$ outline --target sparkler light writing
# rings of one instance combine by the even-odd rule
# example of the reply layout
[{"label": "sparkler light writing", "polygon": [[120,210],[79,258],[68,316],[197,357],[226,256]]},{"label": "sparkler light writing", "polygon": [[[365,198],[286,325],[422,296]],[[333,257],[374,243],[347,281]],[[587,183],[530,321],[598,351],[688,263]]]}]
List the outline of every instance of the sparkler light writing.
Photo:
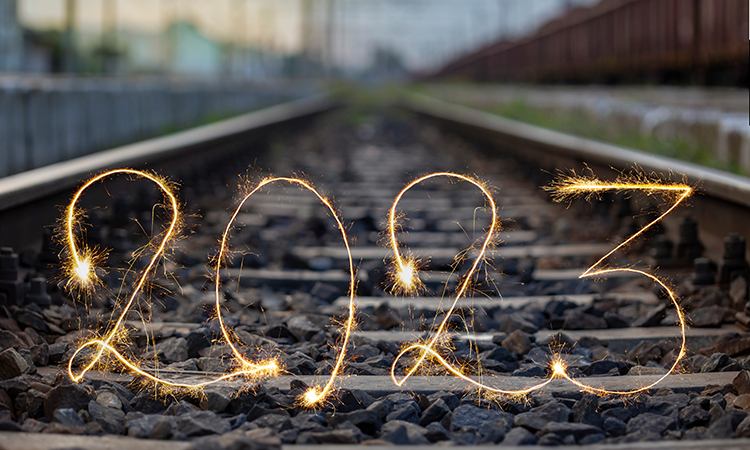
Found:
[{"label": "sparkler light writing", "polygon": [[[540,389],[550,383],[552,378],[522,390],[505,390],[490,386],[475,380],[441,356],[436,349],[446,329],[451,316],[460,300],[470,288],[472,279],[495,237],[499,222],[495,201],[486,186],[474,178],[450,172],[442,172],[423,176],[408,184],[397,196],[389,212],[388,223],[389,243],[394,254],[392,262],[393,268],[392,278],[397,292],[413,293],[420,284],[415,260],[403,256],[396,235],[399,228],[397,211],[399,202],[407,191],[415,186],[433,178],[444,177],[467,182],[479,189],[486,200],[491,212],[491,220],[487,234],[470,269],[459,286],[451,304],[432,337],[423,342],[417,343],[404,348],[396,358],[391,369],[391,377],[396,386],[402,386],[419,368],[429,357],[445,368],[448,372],[481,389],[504,395],[522,395]],[[415,361],[406,374],[399,378],[395,373],[399,360],[407,354],[416,351],[420,352]],[[554,371],[553,376],[559,375]]]},{"label": "sparkler light writing", "polygon": [[[97,365],[105,365],[104,357],[107,353],[129,370],[161,386],[169,388],[200,389],[208,385],[240,377],[250,379],[277,375],[282,369],[275,359],[254,362],[247,359],[236,345],[237,339],[225,323],[222,314],[221,272],[231,251],[229,243],[236,219],[244,206],[252,196],[271,184],[289,184],[310,192],[322,203],[334,219],[347,250],[349,267],[348,317],[342,325],[342,337],[332,372],[324,385],[310,387],[298,400],[300,405],[312,408],[324,403],[333,393],[336,380],[343,370],[348,346],[354,326],[355,269],[345,228],[331,201],[320,194],[310,183],[299,178],[283,177],[265,178],[252,188],[246,187],[224,230],[217,255],[213,262],[216,314],[223,338],[232,350],[234,366],[230,373],[192,383],[177,382],[164,377],[160,370],[143,368],[140,363],[128,357],[117,347],[128,338],[123,325],[126,317],[144,291],[150,277],[165,256],[165,252],[178,237],[182,221],[180,206],[171,183],[152,173],[131,169],[115,169],[93,177],[76,192],[66,211],[63,238],[67,251],[63,266],[68,277],[67,288],[90,292],[101,283],[97,275],[97,268],[107,255],[103,250],[87,247],[82,237],[84,212],[78,208],[79,199],[89,187],[107,178],[121,175],[144,179],[156,185],[166,199],[161,206],[169,212],[169,218],[162,231],[152,238],[147,247],[152,253],[147,265],[139,275],[117,318],[102,337],[89,340],[78,348],[68,363],[68,374],[73,381],[78,382]],[[450,306],[431,337],[408,346],[399,353],[391,367],[391,378],[400,387],[427,361],[434,363],[480,390],[507,396],[522,396],[543,388],[555,379],[565,379],[585,391],[600,394],[627,395],[649,390],[674,372],[686,352],[685,319],[675,293],[658,276],[630,267],[609,267],[605,263],[616,252],[625,247],[669,214],[694,192],[687,184],[667,183],[641,175],[622,176],[613,182],[604,182],[593,177],[563,176],[548,189],[556,202],[582,197],[589,198],[605,192],[635,191],[651,196],[660,195],[671,203],[664,212],[614,248],[583,272],[578,278],[604,277],[616,272],[629,272],[647,277],[659,285],[669,297],[676,310],[682,338],[679,355],[667,373],[649,385],[626,391],[612,391],[593,387],[569,375],[564,357],[554,354],[549,363],[549,377],[535,381],[523,389],[506,390],[477,379],[441,355],[446,339],[449,321],[460,299],[467,296],[478,271],[497,235],[500,225],[496,204],[487,186],[476,178],[449,172],[440,172],[423,176],[408,184],[395,198],[388,216],[389,245],[393,252],[390,274],[394,292],[414,294],[424,287],[419,275],[421,262],[402,250],[397,238],[401,216],[398,212],[399,203],[407,191],[429,180],[441,178],[469,183],[480,191],[491,214],[490,224],[467,273],[461,278]],[[401,377],[396,374],[398,363],[406,354],[417,354],[411,367]],[[74,362],[84,349],[94,349],[81,369],[75,370]]]},{"label": "sparkler light writing", "polygon": [[[221,298],[221,270],[230,251],[229,240],[236,218],[249,198],[269,184],[285,182],[309,190],[323,203],[335,220],[349,255],[350,280],[348,318],[344,326],[344,337],[333,370],[327,383],[322,386],[311,387],[300,399],[300,403],[308,407],[312,407],[326,400],[333,390],[335,380],[343,368],[348,341],[354,324],[354,311],[355,273],[348,240],[344,226],[331,202],[316,191],[312,184],[297,178],[266,178],[245,194],[234,211],[223,233],[215,263],[214,283],[215,287],[216,314],[223,338],[231,348],[236,366],[232,372],[215,378],[194,383],[184,383],[172,381],[140,367],[138,363],[129,359],[116,348],[114,342],[123,339],[122,324],[147,282],[147,278],[164,255],[165,250],[176,237],[181,219],[178,201],[171,186],[166,180],[147,172],[129,169],[117,169],[98,175],[87,182],[75,193],[66,213],[64,241],[68,251],[65,267],[69,277],[68,288],[77,287],[88,290],[93,288],[98,282],[95,265],[103,259],[103,253],[87,248],[76,235],[81,226],[82,213],[77,207],[80,197],[92,185],[105,178],[123,174],[146,179],[156,184],[167,200],[172,216],[158,243],[153,245],[154,253],[147,266],[141,274],[118,318],[103,338],[90,340],[79,347],[69,361],[68,372],[71,379],[78,383],[93,367],[101,363],[105,352],[109,353],[124,366],[160,386],[172,388],[199,389],[208,385],[239,377],[252,378],[275,375],[281,370],[276,360],[254,362],[247,360],[237,347],[222,317]],[[74,369],[74,361],[83,350],[90,347],[96,348],[96,352],[89,362],[77,373]]]},{"label": "sparkler light writing", "polygon": [[[324,204],[328,211],[335,220],[348,254],[349,272],[349,290],[348,317],[343,327],[343,338],[340,344],[340,349],[334,367],[328,380],[323,386],[313,386],[300,397],[299,402],[306,407],[313,407],[322,403],[330,396],[334,388],[335,379],[343,369],[347,347],[354,325],[354,301],[356,278],[348,237],[343,224],[331,202],[320,194],[311,184],[298,178],[290,178],[281,177],[277,178],[268,178],[262,181],[244,197],[232,216],[223,235],[216,271],[216,295],[219,299],[219,275],[221,260],[226,256],[228,249],[228,237],[232,224],[246,201],[254,194],[270,183],[284,182],[297,185],[311,192]],[[222,321],[222,331],[224,326]]]},{"label": "sparkler light writing", "polygon": [[[686,355],[685,317],[674,292],[660,278],[639,269],[610,267],[605,266],[605,261],[616,252],[625,247],[666,216],[693,193],[693,188],[685,184],[660,182],[638,174],[627,177],[623,176],[612,182],[604,182],[592,177],[567,176],[561,178],[549,188],[555,201],[571,200],[578,197],[590,197],[609,191],[638,191],[650,196],[660,194],[673,203],[663,213],[614,248],[582,273],[578,278],[605,277],[616,272],[629,272],[645,276],[657,283],[668,295],[677,313],[681,336],[681,344],[678,356],[668,372],[651,384],[630,390],[609,390],[593,387],[568,374],[565,360],[558,354],[553,356],[549,363],[550,374],[547,379],[518,390],[505,390],[473,378],[461,368],[454,365],[439,354],[437,347],[444,338],[448,322],[459,300],[467,294],[472,279],[492,242],[498,226],[496,206],[488,190],[481,182],[466,176],[447,172],[427,175],[408,184],[397,196],[390,210],[388,220],[389,244],[394,252],[392,277],[398,292],[413,293],[419,285],[415,260],[402,255],[396,235],[399,228],[397,210],[399,202],[405,193],[414,186],[432,178],[441,177],[453,178],[470,183],[480,190],[488,203],[492,213],[491,223],[476,258],[456,291],[453,301],[432,337],[404,348],[392,365],[391,376],[394,383],[400,387],[429,358],[449,372],[483,391],[504,396],[522,396],[543,388],[556,378],[565,379],[587,392],[603,395],[609,394],[622,395],[636,394],[652,388],[675,371],[680,361]],[[408,353],[419,352],[413,364],[401,378],[396,375],[397,362]]]},{"label": "sparkler light writing", "polygon": [[684,314],[674,291],[655,275],[633,268],[613,268],[605,266],[605,261],[617,251],[627,246],[678,207],[682,202],[693,194],[694,190],[691,186],[679,183],[665,183],[657,179],[653,179],[641,174],[634,174],[630,176],[621,175],[613,182],[605,182],[592,177],[564,176],[547,189],[552,192],[554,200],[560,202],[573,199],[579,197],[590,198],[605,192],[636,191],[650,196],[661,194],[665,200],[671,200],[672,204],[664,212],[614,248],[582,273],[579,278],[605,277],[610,274],[618,272],[629,272],[645,276],[658,284],[669,297],[675,309],[679,323],[681,340],[679,353],[673,364],[667,372],[651,384],[627,391],[611,390],[595,388],[569,376],[565,372],[564,378],[586,391],[598,394],[609,394],[622,395],[635,394],[646,391],[660,383],[677,369],[680,362],[686,354],[686,323]]},{"label": "sparkler light writing", "polygon": [[[83,212],[78,209],[77,205],[83,193],[92,185],[104,179],[118,175],[127,175],[148,180],[156,185],[167,201],[171,215],[168,226],[161,234],[161,239],[154,238],[149,245],[153,247],[153,254],[147,266],[141,273],[118,318],[102,338],[89,340],[78,348],[68,363],[68,374],[73,381],[78,382],[84,377],[86,373],[101,363],[105,352],[114,356],[116,360],[132,371],[159,385],[175,388],[199,389],[208,385],[238,377],[256,377],[275,374],[280,370],[276,361],[251,362],[243,357],[230,338],[221,316],[221,308],[218,283],[219,272],[222,258],[217,259],[217,275],[216,308],[223,335],[233,351],[238,363],[236,368],[230,373],[216,378],[195,383],[183,383],[171,381],[150,370],[142,369],[138,363],[129,359],[116,348],[112,341],[122,340],[124,331],[122,325],[134,304],[142,293],[148,278],[163,257],[166,249],[175,240],[182,219],[178,201],[171,184],[161,177],[147,172],[130,169],[115,169],[94,177],[87,182],[75,193],[66,213],[64,242],[67,249],[67,260],[64,266],[69,277],[67,286],[71,288],[76,286],[85,290],[89,290],[99,283],[96,273],[96,264],[102,260],[104,254],[88,248],[76,235],[80,228]],[[96,349],[94,356],[76,373],[73,366],[77,356],[85,349],[91,347]]]}]

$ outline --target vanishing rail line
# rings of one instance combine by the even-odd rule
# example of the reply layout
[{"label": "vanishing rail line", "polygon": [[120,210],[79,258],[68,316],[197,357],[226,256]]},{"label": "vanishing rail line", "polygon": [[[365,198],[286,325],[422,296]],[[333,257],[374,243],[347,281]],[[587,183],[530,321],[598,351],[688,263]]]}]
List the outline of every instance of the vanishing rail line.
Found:
[{"label": "vanishing rail line", "polygon": [[[412,404],[399,394],[410,393],[419,409],[413,416],[384,414],[368,424],[350,419],[353,428],[338,427],[333,400],[315,431],[301,431],[292,439],[270,424],[272,445],[300,449],[313,442],[345,444],[377,437],[385,442],[429,445],[428,440],[461,442],[461,434],[474,433],[474,444],[519,444],[510,438],[513,429],[533,430],[534,442],[544,445],[544,428],[511,426],[491,443],[482,430],[453,428],[457,406],[427,424],[424,413],[447,393],[466,399],[460,405],[470,405],[470,386],[458,379],[438,374],[413,376],[401,387],[396,386],[388,372],[401,346],[430,337],[452,297],[445,291],[461,280],[462,252],[485,233],[488,214],[472,203],[482,199],[462,186],[431,186],[404,204],[411,230],[399,238],[413,253],[437,267],[434,273],[424,272],[425,294],[412,297],[387,296],[387,263],[393,252],[376,245],[382,240],[384,216],[393,197],[427,157],[430,151],[409,147],[415,154],[363,142],[355,156],[332,153],[309,157],[288,153],[274,161],[279,171],[301,163],[338,201],[344,219],[350,218],[352,235],[357,239],[351,255],[358,265],[360,330],[353,334],[349,370],[335,385],[343,392],[365,392],[375,403],[387,396]],[[579,220],[548,201],[520,174],[491,165],[483,175],[490,184],[499,184],[499,214],[518,228],[502,230],[476,285],[477,295],[457,301],[456,316],[461,319],[443,337],[467,359],[481,360],[489,369],[475,378],[503,383],[504,389],[522,389],[548,371],[540,343],[564,339],[592,342],[596,349],[580,349],[567,361],[594,388],[613,390],[636,389],[661,379],[664,364],[628,363],[596,373],[596,363],[656,347],[666,360],[679,336],[679,327],[659,326],[671,318],[654,288],[637,285],[631,273],[599,284],[580,282],[579,275],[613,247],[610,243],[570,242],[565,232],[555,231],[565,221]],[[232,283],[225,296],[237,306],[231,321],[240,344],[283,353],[289,373],[257,382],[259,387],[285,401],[302,387],[324,382],[336,332],[330,319],[344,315],[349,298],[341,295],[350,281],[341,244],[326,237],[326,217],[309,197],[292,190],[273,190],[248,208],[246,226],[237,232],[250,250],[220,274]],[[334,104],[323,96],[253,112],[246,116],[14,176],[0,180],[0,245],[32,246],[41,238],[40,223],[54,223],[49,205],[65,203],[70,190],[91,174],[122,166],[148,167],[179,175],[243,152],[272,138],[281,129],[286,140],[299,122],[333,110]],[[692,201],[707,255],[721,265],[722,241],[727,232],[750,225],[750,180],[530,127],[435,100],[411,96],[401,105],[431,122],[438,123],[475,141],[491,142],[509,154],[520,149],[543,169],[578,168],[583,161],[597,170],[626,169],[633,163],[648,171],[683,173],[706,192]],[[183,314],[177,305],[153,321],[129,320],[126,325],[150,344],[205,335],[207,342],[188,359],[148,368],[183,382],[200,380],[224,368],[210,335],[215,320],[173,321],[170,315]],[[48,436],[0,431],[0,449],[46,449],[58,447],[188,449],[194,444],[175,440],[134,439],[117,436]],[[732,386],[744,367],[735,359],[721,372],[673,374],[656,386],[696,398],[722,394],[725,406],[743,395],[722,393],[721,387]],[[691,355],[714,344],[718,338],[731,336],[738,352],[726,356],[736,359],[750,350],[750,337],[742,329],[719,318],[719,326],[686,330],[687,349]],[[167,279],[160,284],[198,306],[206,305],[203,289],[208,272],[199,259],[179,269],[179,283]],[[712,439],[698,442],[593,443],[594,449],[746,448],[747,439]],[[330,175],[325,164],[356,156],[362,157],[368,176],[361,182]],[[558,378],[543,390],[567,407],[581,400],[580,388]],[[99,389],[108,383],[129,384],[135,378],[126,372],[90,371],[84,379]],[[206,219],[226,215],[227,198],[212,201],[210,196],[226,187],[213,185],[201,196]],[[293,405],[275,409],[266,401],[265,414],[293,417],[308,413]],[[436,425],[426,434],[402,424],[398,430],[384,431],[385,422],[399,423]],[[198,233],[193,252],[208,250],[212,237]],[[625,255],[634,266],[653,262],[647,253]],[[43,380],[53,379],[60,368],[52,365],[37,368]],[[561,431],[558,444],[582,444],[583,439]],[[269,263],[257,263],[251,244],[261,244]],[[675,221],[666,221],[666,236],[677,236]],[[247,388],[247,381],[228,381],[226,389]],[[561,313],[549,312],[548,324],[535,320],[559,306]],[[678,268],[669,273],[679,276],[693,270]],[[621,433],[607,431],[606,438],[623,437]],[[606,307],[619,312],[596,316]],[[713,355],[694,359],[706,365]],[[605,431],[586,430],[598,439]],[[450,170],[436,161],[429,161],[440,170]],[[710,384],[718,389],[700,396]],[[217,414],[229,415],[226,403]],[[678,421],[676,432],[689,430]],[[521,407],[516,416],[534,411]],[[374,162],[387,159],[391,162],[381,167]],[[581,315],[563,316],[568,309]],[[732,434],[742,426],[732,422]],[[185,187],[197,180],[183,179]],[[156,351],[154,358],[169,359]],[[574,320],[591,320],[586,326]],[[508,342],[512,336],[525,342]]]}]

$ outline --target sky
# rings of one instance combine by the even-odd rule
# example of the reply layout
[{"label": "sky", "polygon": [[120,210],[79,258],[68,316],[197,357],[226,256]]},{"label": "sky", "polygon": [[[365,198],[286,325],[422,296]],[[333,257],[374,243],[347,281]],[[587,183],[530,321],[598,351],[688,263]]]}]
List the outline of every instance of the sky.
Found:
[{"label": "sky", "polygon": [[[331,36],[330,55],[336,65],[355,69],[368,67],[377,48],[386,48],[401,57],[407,67],[417,71],[434,69],[454,58],[504,36],[517,36],[528,33],[561,11],[565,4],[592,4],[598,0],[312,0],[312,30],[306,39],[302,39],[302,0],[76,0],[76,25],[83,33],[96,34],[102,31],[103,1],[115,1],[118,29],[147,34],[157,34],[172,20],[190,20],[206,35],[215,40],[258,45],[288,54],[299,52],[303,44],[314,54],[327,54],[326,38]],[[19,18],[24,25],[38,29],[63,28],[65,13],[65,0],[18,0]],[[327,17],[332,17],[331,29],[327,28]],[[236,26],[244,20],[244,27]]]}]

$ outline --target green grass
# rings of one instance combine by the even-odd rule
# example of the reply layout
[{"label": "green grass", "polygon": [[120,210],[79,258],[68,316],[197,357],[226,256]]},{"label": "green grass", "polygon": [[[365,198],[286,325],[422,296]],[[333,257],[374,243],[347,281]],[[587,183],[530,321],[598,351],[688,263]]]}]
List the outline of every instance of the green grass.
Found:
[{"label": "green grass", "polygon": [[559,112],[551,112],[530,106],[521,100],[516,101],[489,109],[492,113],[511,119],[563,132],[656,154],[667,156],[708,166],[739,173],[739,169],[719,160],[714,157],[710,148],[681,139],[663,139],[653,135],[648,135],[631,131],[611,124],[593,120],[585,114],[579,111]]},{"label": "green grass", "polygon": [[[507,118],[566,133],[634,149],[649,153],[666,156],[743,175],[748,175],[737,164],[720,160],[713,155],[713,150],[708,146],[682,138],[666,139],[654,135],[640,133],[622,124],[608,120],[597,120],[581,111],[553,111],[531,106],[521,97],[512,102],[489,107],[466,104],[466,106],[474,107]],[[415,87],[413,91],[431,95],[422,89]]]}]

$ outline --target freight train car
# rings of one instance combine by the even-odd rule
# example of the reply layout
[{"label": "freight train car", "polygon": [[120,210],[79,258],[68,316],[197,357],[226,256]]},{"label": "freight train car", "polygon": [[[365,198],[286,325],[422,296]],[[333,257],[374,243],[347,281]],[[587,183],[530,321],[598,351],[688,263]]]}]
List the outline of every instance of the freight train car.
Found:
[{"label": "freight train car", "polygon": [[599,82],[686,82],[715,84],[746,85],[748,76],[748,11],[748,0],[604,0],[590,8],[575,8],[540,28],[534,35],[512,42],[498,42],[448,64],[432,77],[438,78],[462,78],[480,81]]}]

